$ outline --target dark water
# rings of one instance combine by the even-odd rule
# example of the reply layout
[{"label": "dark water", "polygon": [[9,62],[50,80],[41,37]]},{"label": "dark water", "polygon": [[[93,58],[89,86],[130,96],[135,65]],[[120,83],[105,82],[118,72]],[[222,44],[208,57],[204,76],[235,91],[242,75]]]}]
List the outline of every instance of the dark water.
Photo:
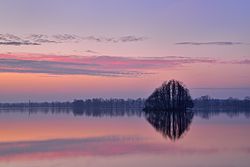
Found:
[{"label": "dark water", "polygon": [[129,167],[134,166],[163,167],[167,166],[176,167],[204,167],[216,166],[229,167],[249,167],[250,161],[250,121],[248,112],[240,111],[225,111],[221,112],[213,111],[188,111],[184,113],[144,114],[140,112],[131,111],[121,112],[112,110],[94,111],[87,111],[83,113],[74,112],[69,109],[65,110],[39,109],[29,110],[12,109],[0,111],[0,167],[53,167],[57,166],[64,167],[98,167],[102,166],[115,167]]}]

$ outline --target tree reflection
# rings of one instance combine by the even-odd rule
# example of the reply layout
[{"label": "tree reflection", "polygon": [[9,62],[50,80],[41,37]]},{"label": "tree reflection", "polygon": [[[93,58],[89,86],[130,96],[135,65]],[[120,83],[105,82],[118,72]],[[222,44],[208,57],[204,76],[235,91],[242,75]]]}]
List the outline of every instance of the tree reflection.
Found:
[{"label": "tree reflection", "polygon": [[193,112],[189,111],[172,111],[166,112],[152,111],[150,112],[145,112],[145,116],[148,122],[159,132],[166,138],[168,138],[173,141],[180,139],[188,130],[193,118]]}]

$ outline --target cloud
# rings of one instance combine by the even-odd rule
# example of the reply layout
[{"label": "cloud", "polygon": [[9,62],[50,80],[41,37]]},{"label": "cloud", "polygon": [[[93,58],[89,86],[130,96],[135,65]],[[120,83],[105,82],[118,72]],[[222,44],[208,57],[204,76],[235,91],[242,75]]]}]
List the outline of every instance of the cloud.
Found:
[{"label": "cloud", "polygon": [[238,42],[222,41],[216,41],[214,42],[184,42],[174,43],[177,45],[197,45],[195,46],[202,45],[215,45],[224,46],[222,45],[226,46],[239,45],[243,45],[247,44],[242,42]]},{"label": "cloud", "polygon": [[52,38],[59,41],[77,41],[81,39],[81,37],[76,35],[68,34],[56,34],[58,35],[53,35]]},{"label": "cloud", "polygon": [[31,41],[27,39],[23,38],[25,39],[23,39],[17,36],[10,34],[0,34],[0,45],[10,45],[14,46],[29,45],[39,45],[41,44],[35,41]]},{"label": "cloud", "polygon": [[92,36],[88,36],[86,37],[81,37],[82,40],[88,40],[98,42],[105,42],[118,43],[125,42],[123,43],[128,42],[136,42],[143,41],[147,39],[146,37],[142,37],[130,36],[124,36],[116,38],[114,37],[98,37]]},{"label": "cloud", "polygon": [[0,42],[0,45],[10,45],[14,46],[27,45],[41,45],[38,43],[26,41],[10,41],[8,42]]},{"label": "cloud", "polygon": [[57,41],[50,39],[50,37],[46,35],[40,34],[34,34],[30,35],[26,37],[24,38],[26,38],[33,41],[41,44],[42,43],[59,43]]},{"label": "cloud", "polygon": [[250,64],[250,59],[246,59],[244,60],[236,60],[231,62],[231,63],[236,64],[246,64],[246,65]]},{"label": "cloud", "polygon": [[84,52],[94,54],[98,54],[98,52],[91,50],[87,50]]},{"label": "cloud", "polygon": [[168,57],[135,57],[137,58],[131,57],[107,56],[70,56],[50,55],[28,54],[10,54],[0,54],[0,72],[27,73],[43,73],[53,75],[90,75],[101,76],[124,77],[137,77],[155,74],[160,70],[166,70],[182,66],[187,64],[202,63],[211,63],[209,64],[217,63],[217,60],[213,59],[205,58],[176,57],[172,56]]},{"label": "cloud", "polygon": [[144,73],[137,71],[128,71],[108,70],[102,70],[95,67],[98,65],[92,64],[94,65],[89,64],[79,63],[54,62],[48,61],[40,61],[28,60],[6,59],[0,59],[0,72],[4,72],[25,73],[41,73],[57,75],[85,75],[102,76],[123,77],[135,77],[143,75]]},{"label": "cloud", "polygon": [[87,36],[80,36],[72,34],[61,34],[51,35],[37,34],[33,34],[25,36],[24,35],[20,36],[15,35],[11,34],[0,34],[0,45],[10,45],[14,46],[29,45],[41,45],[47,43],[58,43],[73,42],[73,43],[86,41],[90,41],[106,43],[119,43],[136,42],[143,41],[147,39],[146,37],[140,37],[129,35],[131,36],[113,37],[107,37]]},{"label": "cloud", "polygon": [[[0,72],[25,73],[37,73],[53,75],[86,75],[97,76],[120,77],[143,77],[149,75],[153,75],[165,71],[175,69],[182,69],[182,67],[194,64],[235,64],[250,65],[250,59],[226,60],[222,60],[213,58],[205,57],[192,57],[176,56],[154,57],[131,57],[109,56],[67,56],[57,55],[35,54],[14,54],[8,53],[6,54],[0,54]],[[89,54],[90,53],[95,51],[88,50]]]},{"label": "cloud", "polygon": [[128,36],[123,36],[125,37],[121,37],[119,40],[123,42],[132,42],[143,41],[147,39],[146,37],[142,37]]}]

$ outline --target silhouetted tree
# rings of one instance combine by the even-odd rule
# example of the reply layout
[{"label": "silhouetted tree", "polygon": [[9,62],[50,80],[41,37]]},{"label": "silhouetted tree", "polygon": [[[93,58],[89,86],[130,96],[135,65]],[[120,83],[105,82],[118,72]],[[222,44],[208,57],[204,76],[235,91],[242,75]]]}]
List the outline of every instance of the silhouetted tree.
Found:
[{"label": "silhouetted tree", "polygon": [[184,110],[187,108],[191,108],[193,107],[193,103],[188,89],[180,82],[175,80],[171,80],[168,82],[164,82],[161,87],[157,88],[148,98],[145,103],[145,107],[144,110],[147,111],[169,111],[176,110],[181,111],[179,110]]}]

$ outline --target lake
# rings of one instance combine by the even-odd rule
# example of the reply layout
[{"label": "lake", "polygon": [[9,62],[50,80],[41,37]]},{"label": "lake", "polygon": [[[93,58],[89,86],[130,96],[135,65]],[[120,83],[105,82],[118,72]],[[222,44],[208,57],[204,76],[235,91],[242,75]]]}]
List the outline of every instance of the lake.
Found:
[{"label": "lake", "polygon": [[69,109],[64,110],[40,109],[30,110],[16,109],[0,110],[0,167],[53,167],[57,166],[64,167],[98,167],[102,166],[113,167],[129,167],[134,166],[153,167],[163,167],[167,166],[176,167],[218,167],[248,167],[250,163],[250,114],[247,112],[196,112],[189,111],[180,114],[176,113],[170,113],[163,115],[150,114],[146,115],[141,112],[117,112],[113,110],[102,112],[87,111],[83,113],[77,113]]}]

